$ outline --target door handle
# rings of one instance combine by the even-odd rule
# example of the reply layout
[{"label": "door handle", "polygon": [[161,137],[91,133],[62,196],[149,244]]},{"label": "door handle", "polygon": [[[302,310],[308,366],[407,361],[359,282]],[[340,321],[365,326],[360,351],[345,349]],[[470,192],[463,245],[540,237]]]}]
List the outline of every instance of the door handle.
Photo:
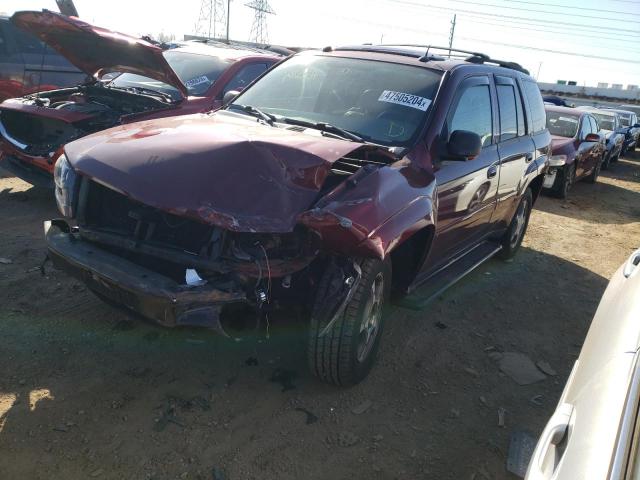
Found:
[{"label": "door handle", "polygon": [[573,412],[573,406],[567,403],[560,405],[547,424],[540,437],[537,445],[531,458],[526,478],[533,480],[547,480],[552,478],[564,452],[559,450],[556,455],[547,455],[550,449],[554,449],[564,440],[565,436],[570,434],[570,425]]},{"label": "door handle", "polygon": [[530,152],[525,155],[525,160],[527,164],[533,160],[533,153],[530,153]]},{"label": "door handle", "polygon": [[493,165],[489,167],[487,171],[487,178],[493,178],[497,175],[498,169],[496,165]]}]

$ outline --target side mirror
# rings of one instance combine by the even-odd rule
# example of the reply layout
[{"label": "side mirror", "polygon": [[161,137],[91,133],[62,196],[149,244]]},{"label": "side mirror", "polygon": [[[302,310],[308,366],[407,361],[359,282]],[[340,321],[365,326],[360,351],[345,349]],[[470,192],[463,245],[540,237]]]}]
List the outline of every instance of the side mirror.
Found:
[{"label": "side mirror", "polygon": [[471,160],[480,154],[482,146],[482,141],[479,135],[473,132],[464,130],[457,130],[451,133],[447,146],[447,151],[451,160]]},{"label": "side mirror", "polygon": [[586,142],[600,142],[601,140],[601,138],[599,134],[595,133],[588,133],[585,137],[583,141]]},{"label": "side mirror", "polygon": [[230,103],[232,101],[240,94],[240,90],[231,90],[227,92],[226,92],[223,97],[223,104],[226,105]]}]

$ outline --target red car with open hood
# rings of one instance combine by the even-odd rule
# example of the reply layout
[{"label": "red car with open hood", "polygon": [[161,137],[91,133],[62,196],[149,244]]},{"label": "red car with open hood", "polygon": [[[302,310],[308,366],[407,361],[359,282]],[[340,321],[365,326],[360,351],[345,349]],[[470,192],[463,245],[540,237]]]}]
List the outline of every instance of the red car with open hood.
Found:
[{"label": "red car with open hood", "polygon": [[[39,12],[16,12],[11,18],[13,24],[31,33],[62,54],[76,67],[95,79],[72,88],[59,89],[7,100],[0,104],[0,165],[30,183],[52,186],[52,174],[55,162],[65,144],[88,134],[117,125],[146,119],[204,112],[220,108],[225,92],[243,88],[282,58],[279,54],[222,44],[211,45],[198,42],[184,42],[164,48],[140,39],[94,26],[78,19],[47,11]],[[103,75],[118,72],[115,79],[105,80]]]}]

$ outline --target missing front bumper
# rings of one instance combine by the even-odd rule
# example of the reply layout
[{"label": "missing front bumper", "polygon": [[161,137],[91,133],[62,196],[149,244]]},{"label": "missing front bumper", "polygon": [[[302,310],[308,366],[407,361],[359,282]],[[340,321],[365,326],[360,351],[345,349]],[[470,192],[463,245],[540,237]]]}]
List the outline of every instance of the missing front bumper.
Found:
[{"label": "missing front bumper", "polygon": [[88,288],[110,301],[138,313],[146,318],[166,327],[185,326],[198,326],[210,328],[226,335],[220,321],[220,315],[224,306],[232,304],[250,304],[243,291],[224,291],[209,285],[190,287],[178,284],[172,279],[113,254],[90,243],[82,240],[72,232],[63,230],[65,223],[59,222],[45,222],[45,233],[49,256],[55,266],[84,282]]}]

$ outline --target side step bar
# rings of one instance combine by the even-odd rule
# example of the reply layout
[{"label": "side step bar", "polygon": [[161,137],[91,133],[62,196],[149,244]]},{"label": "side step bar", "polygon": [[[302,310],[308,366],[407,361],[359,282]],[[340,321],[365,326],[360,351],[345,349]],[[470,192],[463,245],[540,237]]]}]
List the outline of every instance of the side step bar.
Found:
[{"label": "side step bar", "polygon": [[395,304],[399,306],[415,310],[422,310],[435,298],[486,261],[502,250],[502,246],[496,242],[486,241],[473,249],[450,265],[434,273],[423,282],[411,293],[404,297],[397,300]]}]

